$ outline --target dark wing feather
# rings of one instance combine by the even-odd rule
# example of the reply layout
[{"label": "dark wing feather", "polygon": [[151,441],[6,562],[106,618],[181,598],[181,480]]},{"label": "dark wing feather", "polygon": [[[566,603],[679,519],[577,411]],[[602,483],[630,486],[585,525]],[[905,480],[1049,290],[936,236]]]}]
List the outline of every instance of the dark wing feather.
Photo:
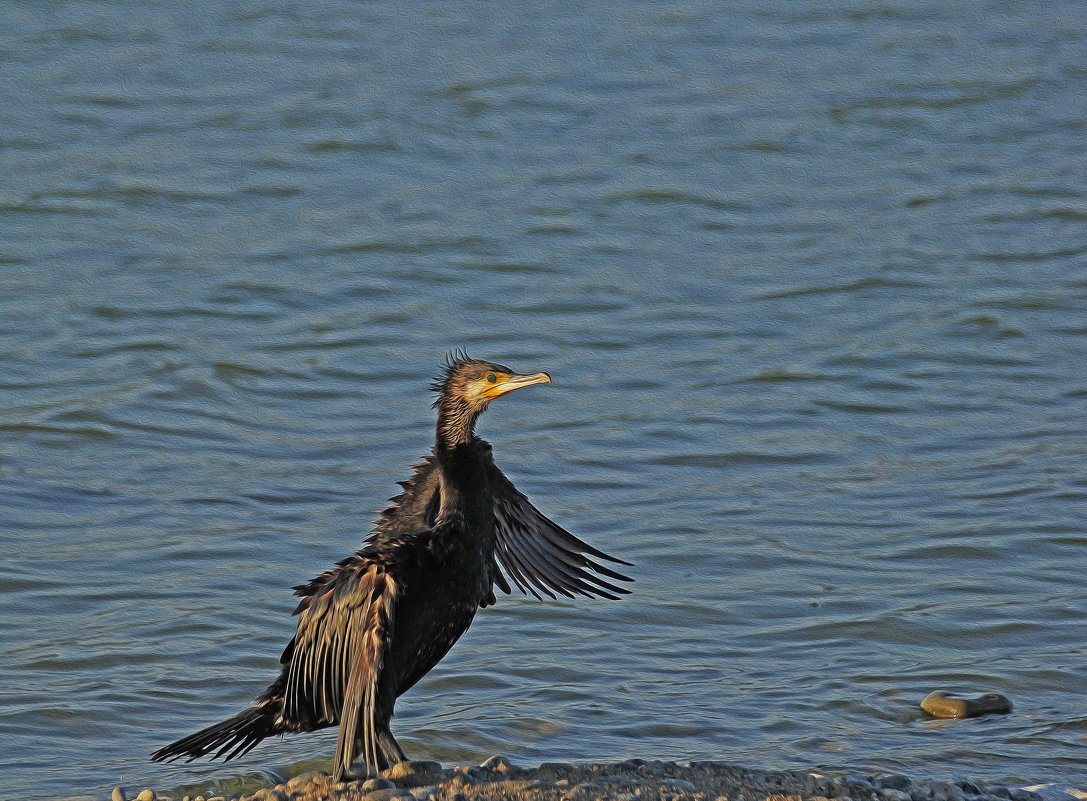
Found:
[{"label": "dark wing feather", "polygon": [[304,596],[296,612],[299,618],[295,636],[283,654],[285,684],[282,717],[293,724],[307,722],[317,727],[339,723],[340,727],[335,761],[337,776],[341,776],[349,769],[354,757],[359,725],[362,729],[362,750],[369,773],[378,771],[375,713],[378,683],[392,633],[397,584],[383,566],[370,558],[363,551],[299,590]]},{"label": "dark wing feather", "polygon": [[529,592],[540,599],[540,591],[553,599],[556,593],[569,597],[579,594],[588,597],[596,596],[613,599],[630,591],[605,580],[632,581],[628,577],[601,564],[596,559],[625,565],[629,563],[611,556],[582,541],[556,524],[540,512],[492,462],[489,478],[492,489],[496,522],[496,555],[502,567],[522,592]]}]

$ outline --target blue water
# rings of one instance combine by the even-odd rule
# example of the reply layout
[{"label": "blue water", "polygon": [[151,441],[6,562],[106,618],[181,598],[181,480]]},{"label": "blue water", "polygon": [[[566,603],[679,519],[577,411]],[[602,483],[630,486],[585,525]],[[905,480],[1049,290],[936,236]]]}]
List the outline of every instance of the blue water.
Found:
[{"label": "blue water", "polygon": [[[931,778],[1075,782],[1087,774],[1087,593],[1082,575],[1087,534],[1087,21],[1082,3],[861,3],[321,4],[8,3],[0,11],[0,602],[0,797],[44,799],[125,787],[224,786],[242,774],[284,775],[333,750],[332,734],[267,743],[236,764],[150,765],[150,751],[236,711],[263,689],[291,632],[291,590],[352,550],[433,436],[427,383],[451,347],[556,378],[495,405],[479,426],[506,472],[544,510],[579,536],[634,563],[635,593],[619,602],[502,600],[399,706],[395,730],[411,756],[455,762],[501,753],[524,765],[553,759],[710,758],[761,768],[883,768]],[[916,704],[932,689],[1005,692],[1014,714],[959,722],[925,722]]]}]

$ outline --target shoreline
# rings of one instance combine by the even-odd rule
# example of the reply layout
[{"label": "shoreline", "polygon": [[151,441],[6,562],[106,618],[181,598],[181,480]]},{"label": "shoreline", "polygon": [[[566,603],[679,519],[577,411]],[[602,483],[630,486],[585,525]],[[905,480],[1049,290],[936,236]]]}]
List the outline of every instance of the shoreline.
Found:
[{"label": "shoreline", "polygon": [[[813,771],[762,771],[715,761],[671,762],[634,759],[616,763],[570,763],[548,762],[532,768],[521,768],[496,755],[477,765],[446,767],[437,762],[405,761],[384,772],[383,777],[334,783],[327,773],[313,771],[252,792],[215,796],[159,794],[149,789],[125,791],[115,787],[110,801],[595,801],[601,799],[607,801],[1087,801],[1087,791],[1053,784],[1012,787],[969,780],[947,781],[914,780],[897,773],[864,771],[825,774]],[[74,796],[60,801],[99,801],[98,796]]]}]

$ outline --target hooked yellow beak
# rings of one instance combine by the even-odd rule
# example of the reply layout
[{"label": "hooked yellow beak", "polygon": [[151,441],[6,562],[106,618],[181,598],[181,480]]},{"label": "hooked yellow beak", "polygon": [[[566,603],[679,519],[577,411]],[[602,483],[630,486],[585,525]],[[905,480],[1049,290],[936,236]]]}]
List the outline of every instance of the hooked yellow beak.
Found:
[{"label": "hooked yellow beak", "polygon": [[491,400],[521,388],[535,384],[546,383],[551,383],[552,379],[547,372],[541,372],[529,375],[499,375],[496,383],[485,385],[482,394]]}]

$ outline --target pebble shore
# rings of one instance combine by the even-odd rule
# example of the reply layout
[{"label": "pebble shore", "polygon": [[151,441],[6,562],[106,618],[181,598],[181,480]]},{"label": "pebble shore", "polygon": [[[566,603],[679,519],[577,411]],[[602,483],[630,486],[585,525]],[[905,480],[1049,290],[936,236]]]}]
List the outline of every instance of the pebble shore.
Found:
[{"label": "pebble shore", "polygon": [[[813,772],[771,772],[747,769],[719,762],[674,762],[634,760],[608,764],[545,763],[536,768],[520,769],[498,755],[478,765],[447,768],[436,762],[406,761],[390,768],[381,778],[335,783],[327,773],[307,772],[280,784],[242,795],[174,797],[146,789],[128,796],[121,787],[115,788],[109,801],[596,801],[805,801],[1087,801],[1087,791],[1053,785],[1014,788],[971,781],[939,782],[916,780],[893,773],[866,773],[827,775]],[[62,801],[105,801],[92,796],[78,796]]]}]

